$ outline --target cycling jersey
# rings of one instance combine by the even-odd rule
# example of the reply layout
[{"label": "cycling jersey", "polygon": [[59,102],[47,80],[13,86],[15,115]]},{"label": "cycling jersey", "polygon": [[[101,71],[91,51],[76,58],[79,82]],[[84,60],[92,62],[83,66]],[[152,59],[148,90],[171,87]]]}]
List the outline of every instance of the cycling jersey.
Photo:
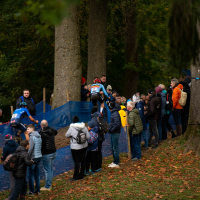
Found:
[{"label": "cycling jersey", "polygon": [[14,123],[19,124],[21,121],[21,117],[26,114],[29,116],[27,117],[31,116],[27,108],[21,107],[23,108],[19,108],[15,110],[11,118],[11,123]]},{"label": "cycling jersey", "polygon": [[108,95],[103,85],[98,83],[94,83],[96,84],[92,84],[91,87],[91,94],[98,93],[102,90],[105,96],[108,98]]}]

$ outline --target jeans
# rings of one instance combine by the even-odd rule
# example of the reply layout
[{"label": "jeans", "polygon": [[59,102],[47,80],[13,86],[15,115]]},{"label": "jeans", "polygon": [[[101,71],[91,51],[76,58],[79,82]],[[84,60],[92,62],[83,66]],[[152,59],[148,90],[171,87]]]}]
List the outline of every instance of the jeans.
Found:
[{"label": "jeans", "polygon": [[162,118],[159,118],[158,123],[157,121],[158,125],[157,124],[158,127],[159,137],[159,141],[163,140],[162,139]]},{"label": "jeans", "polygon": [[166,126],[169,132],[173,131],[173,130],[170,123],[169,124],[169,120],[170,114],[166,114],[165,117],[166,115]]},{"label": "jeans", "polygon": [[50,188],[52,184],[53,174],[53,164],[56,157],[56,151],[55,153],[43,155],[42,160],[44,170],[45,174],[46,181],[45,188]]},{"label": "jeans", "polygon": [[20,196],[18,195],[26,196],[27,188],[27,183],[26,178],[15,178],[15,188],[11,197],[10,200],[15,200]]},{"label": "jeans", "polygon": [[[83,149],[76,150],[72,149],[71,150],[72,155],[75,166],[74,171],[73,179],[78,180],[78,179],[82,179],[84,178],[84,174],[86,165],[86,154],[87,148],[83,148]],[[81,170],[80,167],[80,162],[81,164]]]},{"label": "jeans", "polygon": [[158,145],[159,134],[158,131],[157,124],[157,120],[149,120],[149,130],[150,136],[149,134],[149,139],[148,143],[151,144],[151,141],[154,134],[155,138],[154,144],[157,145]]},{"label": "jeans", "polygon": [[90,165],[91,163],[91,171],[94,172],[95,172],[95,163],[96,155],[97,151],[87,151],[86,162],[86,172],[89,172]]},{"label": "jeans", "polygon": [[146,130],[143,130],[140,135],[143,137],[145,143],[145,147],[148,147],[148,140],[146,132]]},{"label": "jeans", "polygon": [[111,145],[114,161],[112,162],[118,165],[119,163],[119,147],[118,142],[119,144],[119,139],[120,133],[112,133],[111,136]]},{"label": "jeans", "polygon": [[[34,191],[39,192],[40,192],[40,165],[42,158],[36,158],[32,160],[37,164],[33,164],[32,166],[29,166],[29,188],[32,193],[34,193]],[[34,178],[36,183],[35,190],[34,189]]]},{"label": "jeans", "polygon": [[97,169],[95,170],[102,168],[102,145],[103,141],[98,141],[98,152],[97,150],[95,159],[96,165],[95,169]]},{"label": "jeans", "polygon": [[175,124],[176,125],[181,125],[181,110],[183,109],[174,109],[172,112]]},{"label": "jeans", "polygon": [[141,134],[136,135],[132,135],[132,133],[128,133],[130,134],[130,136],[131,150],[132,158],[136,158],[141,159],[141,151],[140,140]]},{"label": "jeans", "polygon": [[9,175],[10,189],[10,193],[8,199],[10,199],[14,191],[15,187],[15,178],[13,176],[13,172],[11,171],[9,171]]}]

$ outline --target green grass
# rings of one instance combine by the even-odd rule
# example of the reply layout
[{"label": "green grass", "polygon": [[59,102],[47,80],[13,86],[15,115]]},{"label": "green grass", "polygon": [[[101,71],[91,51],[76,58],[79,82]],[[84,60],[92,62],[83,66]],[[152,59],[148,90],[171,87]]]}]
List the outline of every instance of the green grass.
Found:
[{"label": "green grass", "polygon": [[[103,171],[95,174],[95,175],[86,177],[82,180],[75,182],[67,181],[72,176],[73,172],[71,171],[64,173],[53,178],[53,188],[51,192],[44,192],[40,195],[32,197],[27,197],[27,199],[43,199],[47,200],[56,199],[84,199],[88,200],[95,199],[120,199],[118,200],[127,199],[138,199],[142,200],[151,199],[155,200],[162,199],[179,200],[196,199],[200,199],[200,158],[192,154],[192,152],[184,155],[183,150],[184,143],[182,138],[170,140],[161,143],[160,147],[155,150],[151,150],[144,152],[141,160],[134,162],[128,159],[125,153],[120,154],[120,168],[116,169],[111,169],[106,166],[113,161],[111,156],[103,159]],[[7,197],[9,191],[0,192],[0,198],[3,199]],[[42,181],[40,186],[44,186],[44,181]]]}]

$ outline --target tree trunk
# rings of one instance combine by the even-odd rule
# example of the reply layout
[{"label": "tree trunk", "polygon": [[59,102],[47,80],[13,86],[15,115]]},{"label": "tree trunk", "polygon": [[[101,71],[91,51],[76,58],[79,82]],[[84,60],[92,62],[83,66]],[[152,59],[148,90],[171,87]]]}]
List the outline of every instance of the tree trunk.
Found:
[{"label": "tree trunk", "polygon": [[60,25],[55,28],[55,60],[54,83],[54,92],[53,103],[52,107],[54,109],[67,103],[67,89],[69,92],[69,101],[80,101],[81,97],[81,77],[82,71],[80,51],[80,35],[79,31],[78,12],[78,6],[72,5],[69,10],[70,16],[63,19]]},{"label": "tree trunk", "polygon": [[[185,147],[184,153],[186,153],[192,150],[193,151],[194,151],[196,155],[200,156],[200,80],[198,80],[192,79],[191,86],[191,94],[190,113],[188,126],[187,130],[185,134],[185,139],[187,140],[186,145],[186,149]],[[200,77],[200,50],[199,53],[199,60],[196,60],[196,61],[195,65],[192,65],[191,68],[191,76],[194,77]],[[200,36],[200,30],[199,23],[197,23],[198,33],[199,31],[199,38]]]},{"label": "tree trunk", "polygon": [[139,76],[139,72],[137,71],[138,65],[137,45],[137,39],[136,20],[136,0],[132,1],[128,0],[126,2],[125,15],[124,13],[125,19],[125,31],[124,35],[125,41],[125,59],[126,67],[128,64],[130,68],[126,69],[125,77],[125,88],[124,86],[125,91],[125,95],[127,98],[132,97],[132,95],[136,93],[137,89],[137,85]]},{"label": "tree trunk", "polygon": [[88,44],[88,62],[87,83],[91,84],[95,77],[97,77],[101,78],[102,75],[106,75],[106,47],[107,27],[107,0],[89,0],[89,23]]}]

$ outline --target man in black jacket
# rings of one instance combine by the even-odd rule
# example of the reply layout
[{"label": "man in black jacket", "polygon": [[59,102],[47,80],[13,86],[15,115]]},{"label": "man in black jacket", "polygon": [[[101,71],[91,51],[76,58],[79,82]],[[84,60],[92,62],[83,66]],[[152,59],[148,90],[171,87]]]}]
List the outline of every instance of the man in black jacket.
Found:
[{"label": "man in black jacket", "polygon": [[111,116],[108,130],[111,135],[111,144],[113,153],[114,161],[107,167],[115,168],[119,168],[119,145],[118,147],[120,133],[121,129],[121,119],[119,114],[119,110],[121,110],[121,108],[119,104],[112,102],[110,102],[108,106],[111,111]]},{"label": "man in black jacket", "polygon": [[19,97],[16,102],[16,108],[17,108],[21,107],[19,106],[21,102],[26,102],[27,106],[27,108],[29,112],[31,115],[31,116],[35,116],[36,114],[36,110],[35,105],[33,99],[30,95],[30,91],[27,89],[26,88],[23,92],[23,96]]},{"label": "man in black jacket", "polygon": [[49,191],[51,190],[53,174],[53,165],[56,155],[55,136],[57,135],[57,131],[55,129],[51,128],[48,126],[48,122],[46,120],[42,120],[41,123],[41,129],[39,133],[40,133],[42,140],[42,160],[45,173],[46,181],[45,187],[43,187],[39,190]]},{"label": "man in black jacket", "polygon": [[148,92],[148,95],[150,98],[148,105],[148,108],[146,116],[148,118],[149,122],[149,131],[150,135],[149,136],[148,145],[151,146],[151,142],[153,134],[155,137],[154,144],[153,148],[157,148],[158,147],[158,143],[159,135],[157,125],[157,121],[159,117],[160,111],[160,101],[158,97],[154,94],[154,90],[150,89],[146,92]]},{"label": "man in black jacket", "polygon": [[20,194],[20,200],[24,200],[26,195],[27,189],[27,183],[26,178],[27,166],[32,166],[30,165],[34,164],[34,161],[30,159],[28,152],[29,146],[29,141],[27,140],[25,140],[21,142],[21,146],[18,147],[16,151],[17,154],[18,152],[19,158],[18,156],[17,169],[16,171],[13,171],[13,175],[15,178],[15,188],[13,193],[10,199],[11,200],[16,200]]}]

